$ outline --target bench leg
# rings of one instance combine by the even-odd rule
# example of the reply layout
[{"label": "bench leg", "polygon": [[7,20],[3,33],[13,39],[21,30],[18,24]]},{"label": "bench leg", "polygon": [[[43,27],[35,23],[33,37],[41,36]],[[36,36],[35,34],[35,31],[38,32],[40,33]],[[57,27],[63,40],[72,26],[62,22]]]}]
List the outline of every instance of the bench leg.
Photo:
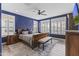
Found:
[{"label": "bench leg", "polygon": [[44,49],[44,43],[43,45],[43,51]]},{"label": "bench leg", "polygon": [[51,42],[52,44],[52,40],[51,38]]},{"label": "bench leg", "polygon": [[38,48],[40,48],[40,43],[38,43]]}]

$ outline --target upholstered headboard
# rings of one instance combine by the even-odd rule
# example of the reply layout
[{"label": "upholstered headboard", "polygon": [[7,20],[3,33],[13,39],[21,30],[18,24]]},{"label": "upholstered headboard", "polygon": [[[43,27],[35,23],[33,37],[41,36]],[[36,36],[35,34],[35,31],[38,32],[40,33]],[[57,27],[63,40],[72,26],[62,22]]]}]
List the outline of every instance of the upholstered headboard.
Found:
[{"label": "upholstered headboard", "polygon": [[18,34],[22,34],[23,31],[28,31],[25,29],[16,29],[16,33]]}]

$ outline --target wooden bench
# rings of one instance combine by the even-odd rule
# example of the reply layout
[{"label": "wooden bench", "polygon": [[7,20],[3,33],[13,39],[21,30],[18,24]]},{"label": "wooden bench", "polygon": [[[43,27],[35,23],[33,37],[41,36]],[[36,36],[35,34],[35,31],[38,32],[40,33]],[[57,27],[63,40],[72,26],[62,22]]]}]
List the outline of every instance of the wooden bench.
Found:
[{"label": "wooden bench", "polygon": [[32,40],[33,38],[32,42],[33,41],[32,43],[33,47],[34,48],[38,46],[38,41],[43,38],[48,37],[48,33],[39,33],[41,34],[33,35]]},{"label": "wooden bench", "polygon": [[45,37],[41,39],[38,41],[40,45],[41,44],[43,45],[43,49],[44,51],[44,47],[45,43],[49,42],[51,39],[51,44],[52,42],[52,37],[51,37],[47,36],[49,37]]},{"label": "wooden bench", "polygon": [[52,37],[50,37],[49,38],[48,33],[39,33],[41,34],[34,35],[33,38],[33,47],[40,46],[38,45],[43,44],[43,51],[44,49],[44,44],[51,40],[52,43]]}]

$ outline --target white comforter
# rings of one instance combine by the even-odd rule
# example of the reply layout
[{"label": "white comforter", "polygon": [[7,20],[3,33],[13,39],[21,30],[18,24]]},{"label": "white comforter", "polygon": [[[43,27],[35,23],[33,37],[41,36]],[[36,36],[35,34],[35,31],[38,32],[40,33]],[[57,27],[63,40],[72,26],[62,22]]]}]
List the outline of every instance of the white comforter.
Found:
[{"label": "white comforter", "polygon": [[33,34],[21,34],[20,33],[19,38],[23,40],[29,44],[30,44],[31,47],[32,45],[32,39],[33,35],[36,35],[40,33],[35,33]]}]

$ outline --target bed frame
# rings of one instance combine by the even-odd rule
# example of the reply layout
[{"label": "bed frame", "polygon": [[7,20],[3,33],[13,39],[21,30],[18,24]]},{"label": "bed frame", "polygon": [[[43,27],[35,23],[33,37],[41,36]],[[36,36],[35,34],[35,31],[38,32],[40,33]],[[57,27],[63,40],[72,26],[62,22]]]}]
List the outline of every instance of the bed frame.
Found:
[{"label": "bed frame", "polygon": [[38,40],[39,40],[48,36],[48,33],[39,33],[41,34],[33,35],[32,40],[33,38],[32,42],[33,44],[33,48],[37,47],[38,46],[39,46]]},{"label": "bed frame", "polygon": [[[26,42],[22,40],[21,41],[25,43],[30,47],[33,49],[39,45],[38,43],[38,39],[39,40],[43,38],[48,36],[48,33],[39,33],[41,34],[33,35],[32,40],[32,46],[31,46]],[[19,32],[18,29],[16,33],[19,35],[23,33],[21,32],[26,30],[22,29],[19,29]]]}]

